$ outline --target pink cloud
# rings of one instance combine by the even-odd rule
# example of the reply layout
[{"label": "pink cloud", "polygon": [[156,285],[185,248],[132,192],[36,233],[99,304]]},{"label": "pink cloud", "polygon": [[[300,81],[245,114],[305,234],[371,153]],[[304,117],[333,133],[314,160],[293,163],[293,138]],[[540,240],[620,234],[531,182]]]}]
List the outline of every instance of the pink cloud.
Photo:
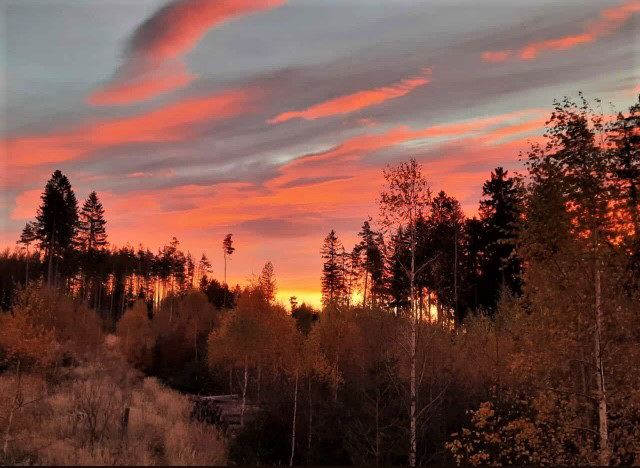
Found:
[{"label": "pink cloud", "polygon": [[507,60],[511,56],[512,52],[511,50],[503,50],[501,51],[489,51],[483,52],[482,56],[482,60],[485,61],[497,63]]},{"label": "pink cloud", "polygon": [[123,105],[149,99],[155,96],[185,86],[197,76],[187,71],[180,59],[183,55],[193,49],[211,28],[241,16],[274,8],[284,4],[287,0],[174,0],[159,10],[139,26],[133,34],[125,51],[125,61],[111,80],[88,97],[88,103],[92,105]]},{"label": "pink cloud", "polygon": [[8,157],[8,165],[12,167],[26,167],[67,161],[79,158],[90,151],[126,143],[139,142],[151,142],[178,141],[189,137],[183,126],[205,120],[218,120],[238,115],[252,110],[256,104],[251,101],[261,93],[254,89],[238,89],[225,91],[209,96],[197,97],[181,100],[151,111],[129,117],[118,118],[95,122],[58,134],[16,137],[5,141]]},{"label": "pink cloud", "polygon": [[159,94],[162,94],[183,87],[197,77],[189,72],[183,64],[179,63],[170,69],[162,72],[152,72],[136,74],[125,79],[115,79],[94,92],[87,99],[88,103],[94,106],[117,105],[125,105],[134,102],[149,99]]},{"label": "pink cloud", "polygon": [[[529,43],[523,47],[516,53],[521,60],[530,60],[535,58],[544,51],[556,51],[572,49],[582,44],[593,42],[605,36],[613,33],[624,25],[629,18],[635,13],[640,12],[640,0],[630,0],[615,7],[609,8],[601,11],[598,18],[583,24],[581,29],[578,33]],[[512,50],[502,50],[500,51],[486,51],[482,53],[482,59],[491,62],[500,62],[508,59],[512,54]]]},{"label": "pink cloud", "polygon": [[284,122],[291,119],[300,118],[307,120],[314,120],[319,118],[342,114],[350,113],[368,107],[380,104],[388,100],[399,98],[413,91],[413,90],[430,82],[428,77],[432,71],[426,67],[420,75],[407,78],[387,86],[366,90],[359,91],[354,93],[342,96],[319,103],[300,111],[290,111],[282,113],[267,121],[272,124]]}]

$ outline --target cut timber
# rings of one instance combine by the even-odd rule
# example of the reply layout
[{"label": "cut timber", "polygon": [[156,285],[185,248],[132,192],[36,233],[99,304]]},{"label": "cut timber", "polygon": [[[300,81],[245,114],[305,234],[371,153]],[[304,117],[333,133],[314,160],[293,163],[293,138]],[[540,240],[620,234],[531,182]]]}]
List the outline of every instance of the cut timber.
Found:
[{"label": "cut timber", "polygon": [[245,424],[261,409],[256,405],[246,402],[243,417],[242,412],[242,399],[240,395],[232,394],[216,395],[208,396],[190,395],[189,398],[193,403],[193,407],[191,417],[200,421],[215,425],[221,429],[227,435],[235,435],[238,429],[242,426],[241,422],[243,418]]}]

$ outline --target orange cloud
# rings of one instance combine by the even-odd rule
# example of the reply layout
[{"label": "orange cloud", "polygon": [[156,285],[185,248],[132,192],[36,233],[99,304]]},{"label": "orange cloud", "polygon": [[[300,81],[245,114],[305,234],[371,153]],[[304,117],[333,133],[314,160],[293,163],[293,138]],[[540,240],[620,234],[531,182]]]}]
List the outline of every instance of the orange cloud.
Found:
[{"label": "orange cloud", "polygon": [[[450,124],[431,126],[423,129],[413,130],[405,126],[395,127],[383,133],[359,135],[346,140],[339,145],[328,150],[310,155],[292,161],[284,167],[304,166],[308,167],[309,163],[339,159],[344,162],[353,159],[359,159],[365,154],[396,145],[428,138],[440,138],[444,137],[459,138],[489,129],[493,126],[511,126],[509,122],[515,119],[520,119],[533,115],[538,116],[524,128],[528,130],[535,126],[542,127],[543,122],[539,116],[542,112],[535,109],[517,112]],[[525,124],[520,123],[515,125],[520,127]],[[526,130],[521,130],[513,133],[519,133]]]},{"label": "orange cloud", "polygon": [[180,59],[184,54],[193,49],[211,28],[240,16],[270,9],[284,4],[287,0],[174,0],[159,10],[140,25],[133,34],[125,51],[125,61],[111,80],[100,89],[89,96],[88,103],[92,105],[122,105],[149,99],[155,96],[184,86],[193,80],[196,76],[187,71]]},{"label": "orange cloud", "polygon": [[421,75],[407,78],[388,86],[365,90],[342,96],[314,105],[304,110],[298,111],[291,111],[282,113],[267,122],[272,124],[284,122],[291,119],[300,118],[307,120],[314,120],[319,118],[342,114],[347,114],[368,107],[379,104],[391,99],[401,97],[411,92],[418,87],[429,83],[430,69],[424,68]]},{"label": "orange cloud", "polygon": [[250,89],[229,90],[210,96],[186,99],[149,112],[134,116],[108,120],[91,124],[65,133],[51,135],[19,137],[6,141],[8,164],[14,167],[34,166],[47,163],[57,163],[78,158],[90,151],[125,143],[148,142],[177,141],[188,137],[182,126],[206,119],[221,119],[241,114],[252,109],[253,105],[250,100],[258,95],[258,91]]},{"label": "orange cloud", "polygon": [[509,50],[503,50],[501,51],[487,51],[482,53],[482,60],[495,63],[504,61],[510,57],[513,51]]},{"label": "orange cloud", "polygon": [[[520,59],[529,60],[536,58],[541,52],[550,51],[568,50],[585,43],[593,42],[604,36],[611,34],[624,25],[625,22],[635,13],[640,11],[640,0],[630,0],[618,6],[606,9],[601,11],[598,19],[586,23],[582,26],[582,30],[578,33],[540,41],[533,42],[525,46],[518,51],[517,55]],[[513,51],[509,50],[503,50],[501,51],[489,51],[483,52],[482,56],[483,60],[493,62],[500,62],[505,60],[511,56]]]},{"label": "orange cloud", "polygon": [[[494,144],[495,140],[527,131],[538,117],[536,109],[415,130],[403,128],[376,135],[362,135],[359,140],[348,139],[336,148],[350,148],[355,153],[346,158],[329,159],[318,165],[289,164],[281,168],[281,176],[266,182],[266,190],[250,191],[251,184],[242,182],[216,184],[212,186],[186,185],[155,190],[147,189],[124,193],[100,192],[100,198],[105,206],[110,244],[122,246],[133,241],[142,243],[154,251],[174,235],[179,238],[183,249],[189,250],[197,256],[204,251],[213,262],[214,274],[219,277],[222,267],[222,259],[216,246],[226,233],[233,232],[236,250],[228,266],[230,284],[244,283],[270,259],[274,262],[282,301],[295,294],[301,300],[317,303],[322,260],[318,253],[323,237],[334,227],[347,248],[354,244],[361,219],[377,214],[376,199],[384,182],[381,168],[361,164],[361,160],[374,148],[402,145],[417,137],[450,135],[451,139],[442,145],[451,144],[461,148],[446,157],[423,161],[427,177],[434,190],[443,189],[460,199],[469,214],[475,214],[482,184],[489,174],[484,168],[515,159],[527,141],[523,139]],[[239,229],[243,223],[284,218],[288,222],[282,223],[283,235],[273,235],[266,240],[261,229]],[[19,208],[22,218],[34,216],[39,190],[33,190],[20,196]],[[286,186],[283,182],[302,178],[319,180],[317,184]],[[296,237],[287,236],[290,223],[304,222]],[[179,210],[167,209],[177,201],[186,207]],[[344,179],[322,179],[338,173],[349,177]],[[422,149],[416,146],[418,158]],[[77,193],[79,200],[86,194]]]}]

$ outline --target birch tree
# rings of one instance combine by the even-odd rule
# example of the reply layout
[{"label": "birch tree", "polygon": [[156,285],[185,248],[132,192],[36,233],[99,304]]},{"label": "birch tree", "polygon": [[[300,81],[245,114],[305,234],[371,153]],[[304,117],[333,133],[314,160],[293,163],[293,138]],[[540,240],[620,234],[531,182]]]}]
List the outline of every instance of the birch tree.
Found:
[{"label": "birch tree", "polygon": [[426,264],[416,266],[416,221],[428,211],[431,200],[431,192],[427,182],[422,173],[422,166],[412,157],[408,162],[401,163],[395,167],[389,167],[384,172],[386,187],[380,195],[379,206],[383,225],[389,228],[404,228],[408,239],[410,254],[410,266],[405,270],[409,279],[410,293],[410,333],[409,342],[410,364],[410,408],[409,413],[410,425],[409,466],[416,466],[417,436],[417,379],[416,358],[417,338],[419,319],[416,304],[416,295],[415,284],[416,276]]}]

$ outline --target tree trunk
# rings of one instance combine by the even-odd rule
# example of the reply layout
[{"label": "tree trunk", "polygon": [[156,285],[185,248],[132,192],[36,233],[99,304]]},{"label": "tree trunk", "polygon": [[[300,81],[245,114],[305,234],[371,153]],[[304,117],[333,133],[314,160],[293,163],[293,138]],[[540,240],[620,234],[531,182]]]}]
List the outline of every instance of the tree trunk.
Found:
[{"label": "tree trunk", "polygon": [[26,259],[26,275],[25,288],[28,284],[29,278],[29,262],[30,258],[29,255],[29,251],[28,244],[26,244],[26,250],[27,254]]},{"label": "tree trunk", "polygon": [[297,408],[298,386],[298,382],[299,378],[298,375],[298,371],[296,370],[295,378],[294,397],[293,417],[292,424],[291,450],[291,454],[289,464],[289,466],[293,466],[294,457],[295,453],[296,425]]},{"label": "tree trunk", "polygon": [[248,382],[248,356],[245,356],[244,363],[244,377],[243,381],[242,400],[241,407],[240,424],[242,428],[244,425],[244,417],[246,406],[246,397]]},{"label": "tree trunk", "polygon": [[262,368],[261,359],[259,356],[258,360],[257,371],[257,400],[258,404],[260,402],[261,394],[261,370]]},{"label": "tree trunk", "polygon": [[339,355],[340,354],[336,353],[336,358],[334,368],[334,383],[333,387],[334,391],[334,404],[337,404],[338,394],[338,387],[339,365]]},{"label": "tree trunk", "polygon": [[225,251],[224,258],[224,288],[223,292],[224,296],[223,301],[223,307],[226,307],[227,287],[227,266],[226,257],[226,253]]},{"label": "tree trunk", "polygon": [[456,230],[454,237],[454,303],[455,307],[454,314],[454,328],[457,333],[458,327],[459,318],[458,316],[459,312],[458,307],[458,277],[457,273],[458,261],[458,238],[457,225]]},{"label": "tree trunk", "polygon": [[375,412],[375,459],[376,461],[374,465],[379,466],[380,450],[380,423],[379,419],[380,411],[380,392],[379,387],[377,390]]},{"label": "tree trunk", "polygon": [[311,375],[308,378],[308,385],[309,407],[309,421],[308,436],[307,445],[308,453],[311,453],[312,432],[313,414],[312,388],[311,383]]},{"label": "tree trunk", "polygon": [[610,454],[608,438],[608,428],[607,401],[605,385],[605,375],[602,354],[602,344],[604,331],[601,293],[601,274],[599,260],[596,258],[595,285],[595,316],[594,348],[597,367],[597,390],[598,408],[599,430],[599,464],[604,467],[609,465]]},{"label": "tree trunk", "polygon": [[368,278],[368,270],[365,269],[365,279],[363,297],[363,308],[366,308],[366,298],[367,294]]},{"label": "tree trunk", "polygon": [[52,284],[53,266],[53,252],[55,236],[55,218],[54,218],[52,231],[51,232],[51,238],[48,247],[48,264],[47,283],[50,288]]},{"label": "tree trunk", "polygon": [[[417,330],[418,324],[415,303],[415,249],[416,245],[415,232],[412,231],[411,242],[411,260],[410,283],[411,316],[410,320],[411,326],[410,361],[410,439],[409,466],[415,466],[416,462],[417,442],[416,443],[417,421],[417,417],[416,413],[417,407],[417,385],[416,360],[417,338]],[[411,227],[415,231],[415,225]]]}]

